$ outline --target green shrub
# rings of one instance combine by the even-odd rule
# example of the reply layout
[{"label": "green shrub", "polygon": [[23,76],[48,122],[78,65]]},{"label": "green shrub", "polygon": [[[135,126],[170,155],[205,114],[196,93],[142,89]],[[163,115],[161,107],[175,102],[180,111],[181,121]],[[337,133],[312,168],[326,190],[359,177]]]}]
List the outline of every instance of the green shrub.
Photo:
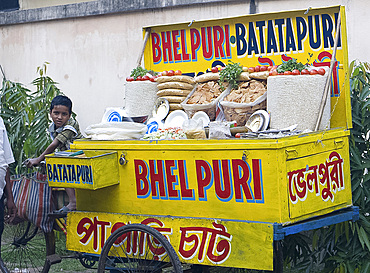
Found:
[{"label": "green shrub", "polygon": [[49,115],[49,108],[51,100],[57,95],[61,93],[57,87],[57,83],[53,81],[50,77],[46,76],[47,61],[42,66],[37,68],[38,77],[32,81],[32,85],[37,89],[34,92],[26,88],[23,84],[11,81],[6,79],[4,74],[0,96],[0,114],[4,121],[10,142],[16,162],[10,166],[12,174],[17,173],[23,173],[27,171],[22,166],[22,162],[28,158],[34,157],[40,155],[49,144],[51,140],[47,133],[50,122]]}]

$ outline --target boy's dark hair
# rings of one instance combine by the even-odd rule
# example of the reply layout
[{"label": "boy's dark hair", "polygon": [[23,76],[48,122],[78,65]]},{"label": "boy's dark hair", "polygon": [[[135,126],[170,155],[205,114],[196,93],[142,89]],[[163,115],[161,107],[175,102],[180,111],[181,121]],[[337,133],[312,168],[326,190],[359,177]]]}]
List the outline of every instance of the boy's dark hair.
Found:
[{"label": "boy's dark hair", "polygon": [[72,114],[72,102],[67,96],[61,95],[57,95],[59,96],[54,97],[52,101],[51,102],[50,109],[50,113],[56,105],[63,105],[69,108],[69,114]]}]

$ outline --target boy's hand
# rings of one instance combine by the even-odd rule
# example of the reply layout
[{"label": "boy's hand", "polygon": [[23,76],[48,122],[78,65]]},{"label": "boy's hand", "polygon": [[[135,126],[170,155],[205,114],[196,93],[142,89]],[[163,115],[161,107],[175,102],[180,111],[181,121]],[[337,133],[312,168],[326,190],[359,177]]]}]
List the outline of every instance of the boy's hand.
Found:
[{"label": "boy's hand", "polygon": [[10,218],[10,220],[14,219],[16,215],[17,211],[17,208],[12,198],[7,198],[7,202],[8,214]]},{"label": "boy's hand", "polygon": [[39,158],[34,158],[30,159],[27,159],[24,163],[25,166],[29,168],[31,168],[38,165],[41,162],[37,159]]}]

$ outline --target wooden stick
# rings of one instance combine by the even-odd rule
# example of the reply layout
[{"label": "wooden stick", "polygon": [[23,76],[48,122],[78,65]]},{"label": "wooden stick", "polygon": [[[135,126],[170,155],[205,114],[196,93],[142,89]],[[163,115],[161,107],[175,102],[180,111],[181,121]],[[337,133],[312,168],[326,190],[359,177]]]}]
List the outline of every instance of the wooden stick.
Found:
[{"label": "wooden stick", "polygon": [[145,35],[144,40],[143,46],[138,59],[137,62],[137,67],[141,65],[141,63],[144,53],[145,48],[151,32],[151,28],[147,28],[146,31]]},{"label": "wooden stick", "polygon": [[334,47],[332,56],[331,61],[329,72],[327,77],[323,95],[320,106],[319,111],[319,112],[315,128],[315,131],[317,131],[320,125],[323,113],[327,99],[329,91],[330,91],[330,86],[333,69],[335,63],[335,59],[339,37],[341,21],[340,11],[339,9],[338,18],[336,29],[336,34]]}]

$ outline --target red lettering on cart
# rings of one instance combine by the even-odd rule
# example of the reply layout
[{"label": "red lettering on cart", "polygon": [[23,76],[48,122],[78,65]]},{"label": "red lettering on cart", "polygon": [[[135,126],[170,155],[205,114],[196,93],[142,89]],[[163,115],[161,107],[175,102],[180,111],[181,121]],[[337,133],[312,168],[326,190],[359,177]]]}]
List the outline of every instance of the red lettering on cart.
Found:
[{"label": "red lettering on cart", "polygon": [[[261,159],[252,159],[252,169],[248,163],[240,159],[223,159],[221,160],[212,160],[212,164],[204,160],[195,160],[196,181],[198,192],[198,199],[201,201],[208,201],[207,193],[211,190],[220,201],[224,202],[228,202],[234,198],[236,202],[249,202],[264,203],[264,200]],[[188,183],[188,179],[185,160],[149,160],[148,163],[144,160],[134,159],[134,165],[137,194],[137,198],[147,198],[151,195],[152,199],[173,200],[195,200],[194,189],[189,188]]]},{"label": "red lettering on cart", "polygon": [[140,198],[147,198],[151,194],[153,199],[174,200],[194,200],[194,190],[188,188],[188,183],[186,171],[186,164],[184,160],[149,160],[149,165],[146,161],[135,159],[134,161],[134,165],[136,181],[137,197]]},{"label": "red lettering on cart", "polygon": [[195,160],[198,186],[198,195],[200,201],[208,201],[207,193],[212,187],[214,183],[214,189],[216,196],[220,201],[227,202],[231,200],[235,195],[235,202],[244,202],[244,197],[247,202],[253,202],[262,203],[264,202],[261,160],[257,159],[252,160],[252,172],[248,163],[240,159],[234,159],[230,160],[212,160],[212,168],[210,163],[204,160]]},{"label": "red lettering on cart", "polygon": [[81,219],[77,226],[77,234],[81,237],[80,242],[84,245],[85,245],[89,244],[92,239],[93,241],[93,248],[95,252],[99,252],[99,247],[103,246],[106,239],[106,232],[107,228],[111,226],[111,223],[107,221],[99,221],[97,216],[92,219],[86,217]]},{"label": "red lettering on cart", "polygon": [[[109,221],[104,221],[98,220],[98,217],[89,218],[85,217],[78,222],[77,227],[77,233],[81,239],[80,238],[79,242],[84,245],[92,244],[93,248],[95,252],[99,252],[103,247],[105,242],[111,234],[121,227],[132,223],[130,222],[125,223],[121,222],[117,222],[113,224]],[[149,226],[155,229],[167,238],[168,241],[170,241],[170,236],[173,232],[172,228],[165,227],[163,222],[157,219],[153,218],[147,218],[140,223]],[[128,247],[133,246],[133,249],[126,249],[127,253],[136,253],[138,249],[142,252],[147,247],[152,251],[153,255],[160,257],[165,254],[165,250],[161,248],[159,249],[152,245],[151,244],[151,240],[140,240],[141,243],[148,243],[148,246],[140,245],[140,246],[136,243],[127,245]],[[132,240],[133,242],[137,240],[138,232],[133,232],[130,234],[122,235],[115,241],[114,245],[119,245],[123,242],[127,240]],[[108,227],[112,227],[109,232]],[[137,250],[137,245],[139,247]]]},{"label": "red lettering on cart", "polygon": [[212,224],[214,228],[198,227],[180,227],[181,236],[179,246],[179,253],[182,258],[186,260],[189,260],[193,258],[197,255],[198,262],[203,264],[205,257],[214,264],[222,264],[227,260],[231,253],[231,247],[232,235],[228,233],[226,228],[224,225],[213,222]]},{"label": "red lettering on cart", "polygon": [[289,194],[290,201],[295,204],[299,201],[305,201],[309,192],[313,192],[317,196],[321,196],[323,201],[334,201],[334,194],[341,190],[345,190],[343,168],[343,160],[338,152],[330,152],[329,158],[323,163],[312,166],[308,166],[305,168],[288,172]]},{"label": "red lettering on cart", "polygon": [[81,184],[79,183],[88,184],[93,184],[93,179],[92,166],[87,165],[53,164],[47,164],[48,181],[53,182],[68,183]]},{"label": "red lettering on cart", "polygon": [[226,59],[231,57],[230,40],[230,26],[228,25],[223,26],[216,26],[202,27],[200,30],[192,28],[189,33],[190,37],[191,58],[187,51],[188,45],[186,40],[187,34],[186,29],[169,31],[158,33],[152,32],[151,36],[153,63],[157,64],[161,62],[166,63],[170,63],[187,62],[191,60],[195,62],[198,58],[198,52],[201,46],[202,50],[202,55],[206,60],[210,60],[213,58],[220,59]]}]

